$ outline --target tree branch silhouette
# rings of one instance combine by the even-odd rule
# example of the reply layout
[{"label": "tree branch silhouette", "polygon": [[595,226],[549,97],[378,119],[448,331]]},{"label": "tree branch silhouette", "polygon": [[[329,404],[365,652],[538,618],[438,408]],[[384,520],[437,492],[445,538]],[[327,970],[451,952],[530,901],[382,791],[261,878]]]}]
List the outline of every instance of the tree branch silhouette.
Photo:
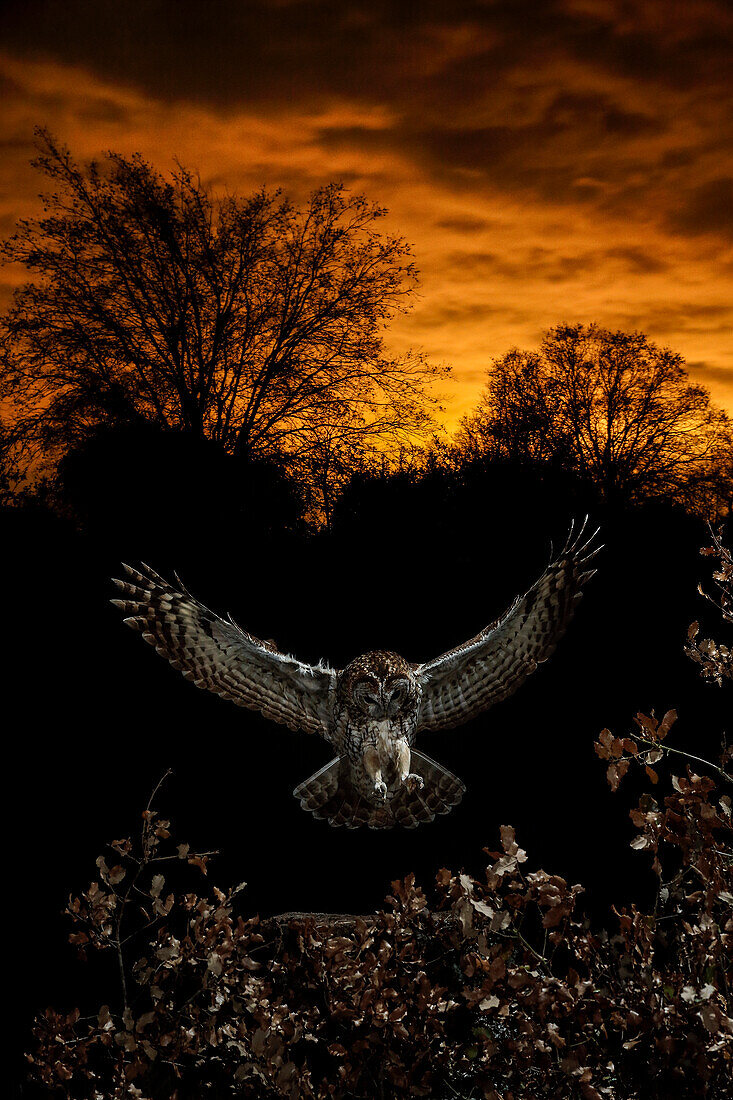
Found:
[{"label": "tree branch silhouette", "polygon": [[392,316],[408,309],[418,278],[406,241],[377,231],[386,210],[336,183],[319,188],[301,210],[276,191],[214,198],[191,172],[179,166],[168,180],[140,157],[109,153],[103,163],[81,167],[47,131],[39,130],[36,167],[52,185],[42,217],[23,221],[3,249],[5,260],[23,265],[34,278],[19,289],[3,320],[0,385],[16,453],[37,462],[86,440],[101,425],[144,422],[214,441],[232,455],[286,458],[306,470],[325,432],[329,447],[387,448],[420,436],[429,429],[434,401],[425,388],[440,372],[415,351],[396,357],[386,353],[382,332]]},{"label": "tree branch silhouette", "polygon": [[680,355],[659,347],[642,333],[613,332],[596,325],[562,324],[547,331],[539,352],[512,351],[494,362],[488,372],[485,390],[475,410],[463,419],[457,438],[460,453],[525,463],[552,463],[574,472],[596,487],[606,502],[631,503],[667,498],[712,516],[729,508],[733,489],[733,432],[728,414],[712,404],[707,389],[689,380]]}]

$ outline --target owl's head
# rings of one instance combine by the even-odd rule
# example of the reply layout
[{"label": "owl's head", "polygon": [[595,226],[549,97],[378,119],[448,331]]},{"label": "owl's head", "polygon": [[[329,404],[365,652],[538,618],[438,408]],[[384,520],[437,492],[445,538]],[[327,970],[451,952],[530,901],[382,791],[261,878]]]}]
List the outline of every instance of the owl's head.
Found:
[{"label": "owl's head", "polygon": [[376,650],[359,657],[344,669],[340,685],[342,697],[355,724],[362,724],[369,720],[378,722],[411,718],[415,714],[420,700],[420,685],[410,665],[400,655]]}]

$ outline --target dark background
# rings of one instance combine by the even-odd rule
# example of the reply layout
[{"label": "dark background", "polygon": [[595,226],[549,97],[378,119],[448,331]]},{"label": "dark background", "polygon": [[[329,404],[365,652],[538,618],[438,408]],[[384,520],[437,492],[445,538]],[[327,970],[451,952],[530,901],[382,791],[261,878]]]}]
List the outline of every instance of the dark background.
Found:
[{"label": "dark background", "polygon": [[[38,505],[0,512],[6,657],[3,672],[8,801],[4,851],[10,893],[12,986],[19,1046],[28,1044],[31,1016],[47,1006],[96,1008],[106,1000],[93,965],[77,962],[62,912],[67,896],[87,887],[105,841],[136,831],[149,794],[167,767],[174,771],[158,798],[179,842],[220,850],[209,879],[224,887],[245,879],[242,912],[266,915],[289,910],[368,912],[379,907],[393,879],[413,871],[427,888],[439,867],[477,871],[485,864],[482,846],[497,847],[499,825],[513,823],[530,863],[587,886],[586,904],[595,919],[612,922],[609,906],[648,898],[654,881],[643,853],[632,851],[628,810],[640,790],[633,780],[612,795],[592,744],[604,725],[623,735],[637,710],[680,711],[669,742],[714,757],[731,703],[724,691],[703,684],[682,649],[687,626],[696,617],[717,631],[695,587],[710,576],[710,561],[699,557],[706,525],[669,506],[609,510],[560,475],[478,465],[460,473],[356,479],[341,501],[331,531],[309,535],[298,520],[298,491],[273,467],[242,467],[213,450],[178,437],[165,441],[104,439],[64,471],[68,515],[63,518]],[[109,602],[120,560],[145,560],[165,576],[177,570],[193,593],[218,612],[230,611],[244,627],[309,661],[323,657],[337,667],[372,647],[393,648],[414,661],[428,658],[476,633],[534,581],[564,538],[571,518],[590,507],[606,544],[571,627],[552,658],[510,699],[461,729],[423,736],[417,744],[465,780],[468,791],[457,810],[416,831],[337,831],[300,810],[291,789],[330,759],[329,746],[316,738],[290,732],[191,686],[125,627]]]}]

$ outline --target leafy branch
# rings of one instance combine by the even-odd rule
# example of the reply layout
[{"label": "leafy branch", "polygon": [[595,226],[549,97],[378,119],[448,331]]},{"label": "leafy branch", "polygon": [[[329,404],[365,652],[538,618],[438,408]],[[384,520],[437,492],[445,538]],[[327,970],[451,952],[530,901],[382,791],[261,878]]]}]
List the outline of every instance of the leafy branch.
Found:
[{"label": "leafy branch", "polygon": [[[700,667],[701,675],[707,680],[722,686],[724,680],[733,680],[733,656],[730,647],[709,638],[698,640],[700,625],[697,621],[689,626],[685,651]],[[717,557],[718,563],[713,572],[713,580],[717,590],[717,598],[706,593],[702,587],[698,585],[698,591],[719,613],[724,622],[733,625],[733,554],[723,543],[722,529],[716,532],[711,529],[712,545],[701,549],[701,555]]]}]

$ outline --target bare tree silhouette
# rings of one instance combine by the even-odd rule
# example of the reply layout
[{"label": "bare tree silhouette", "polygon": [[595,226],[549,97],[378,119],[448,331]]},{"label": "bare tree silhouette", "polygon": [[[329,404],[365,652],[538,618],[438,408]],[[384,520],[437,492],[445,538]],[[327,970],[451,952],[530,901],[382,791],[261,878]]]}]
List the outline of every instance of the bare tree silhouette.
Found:
[{"label": "bare tree silhouette", "polygon": [[11,449],[7,430],[2,419],[0,417],[0,504],[2,504],[9,495],[11,482],[14,472],[13,466],[10,455]]},{"label": "bare tree silhouette", "polygon": [[80,167],[47,131],[40,130],[35,165],[52,183],[42,217],[24,221],[4,247],[4,259],[24,265],[35,279],[20,288],[3,321],[0,393],[9,411],[9,428],[18,454],[31,458],[43,453],[55,456],[94,433],[100,425],[141,421],[215,441],[231,454],[311,456],[321,436],[333,445],[387,446],[421,433],[429,425],[431,401],[424,388],[437,371],[415,352],[395,357],[386,353],[382,333],[387,320],[407,307],[417,279],[407,243],[374,229],[386,210],[334,183],[318,189],[301,211],[276,191],[214,199],[199,179],[180,166],[168,181],[140,157],[109,153],[103,163]]},{"label": "bare tree silhouette", "polygon": [[733,482],[733,436],[728,415],[712,403],[707,389],[689,380],[680,355],[658,346],[642,333],[614,332],[595,326],[560,324],[546,333],[539,352],[511,351],[489,368],[486,387],[476,409],[462,420],[456,441],[464,454],[534,462],[554,461],[595,483],[606,500],[634,502],[661,496],[706,511],[729,504]]}]

